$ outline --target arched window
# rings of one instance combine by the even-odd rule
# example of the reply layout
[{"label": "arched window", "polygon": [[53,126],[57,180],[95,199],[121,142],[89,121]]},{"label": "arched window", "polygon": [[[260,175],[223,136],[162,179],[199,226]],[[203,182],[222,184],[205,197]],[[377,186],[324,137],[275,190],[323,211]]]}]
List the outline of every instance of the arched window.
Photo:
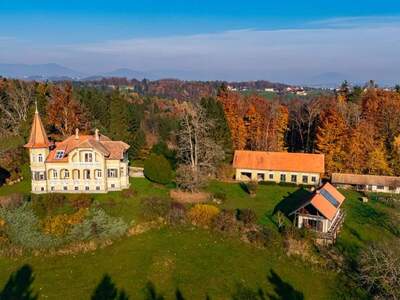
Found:
[{"label": "arched window", "polygon": [[90,170],[89,169],[85,169],[84,171],[83,169],[83,178],[86,179],[90,179],[91,175],[90,177]]},{"label": "arched window", "polygon": [[38,162],[43,162],[43,155],[42,154],[38,154]]},{"label": "arched window", "polygon": [[72,172],[72,175],[74,180],[76,179],[80,179],[80,171],[78,169],[74,169]]}]

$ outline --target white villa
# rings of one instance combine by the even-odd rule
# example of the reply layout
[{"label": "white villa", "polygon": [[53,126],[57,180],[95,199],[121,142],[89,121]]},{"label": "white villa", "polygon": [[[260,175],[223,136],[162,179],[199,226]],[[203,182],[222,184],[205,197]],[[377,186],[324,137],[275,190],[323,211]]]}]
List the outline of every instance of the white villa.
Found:
[{"label": "white villa", "polygon": [[29,150],[30,162],[30,167],[32,174],[32,193],[49,193],[53,192],[64,193],[106,193],[109,191],[116,191],[129,188],[128,160],[127,151],[130,146],[121,141],[113,141],[104,135],[100,135],[97,128],[94,135],[80,135],[77,128],[75,135],[69,137],[63,141],[54,143],[49,142],[38,112],[36,108],[30,136],[28,143],[24,146]]}]

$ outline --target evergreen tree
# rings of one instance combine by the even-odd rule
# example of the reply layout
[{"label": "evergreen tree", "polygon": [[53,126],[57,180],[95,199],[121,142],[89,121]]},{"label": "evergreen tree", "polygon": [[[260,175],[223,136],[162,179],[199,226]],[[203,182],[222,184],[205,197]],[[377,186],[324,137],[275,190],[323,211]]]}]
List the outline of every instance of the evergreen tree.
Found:
[{"label": "evergreen tree", "polygon": [[214,98],[210,97],[208,98],[204,98],[201,100],[201,104],[205,110],[206,118],[214,122],[214,127],[212,132],[211,137],[215,142],[221,146],[225,153],[225,159],[228,163],[232,160],[233,154],[233,148],[231,136],[229,127],[227,122],[222,104]]}]

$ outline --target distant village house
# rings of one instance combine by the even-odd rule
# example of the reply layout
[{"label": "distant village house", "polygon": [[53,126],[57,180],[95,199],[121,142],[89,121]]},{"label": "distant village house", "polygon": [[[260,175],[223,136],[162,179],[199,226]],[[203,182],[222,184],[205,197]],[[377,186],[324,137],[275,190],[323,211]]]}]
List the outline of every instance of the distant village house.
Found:
[{"label": "distant village house", "polygon": [[314,185],[316,186],[320,184],[321,178],[325,171],[324,166],[324,154],[318,154],[295,153],[281,152],[268,152],[256,151],[236,150],[234,155],[233,166],[235,170],[235,178],[239,181],[267,181],[279,183],[289,183],[307,185]]}]

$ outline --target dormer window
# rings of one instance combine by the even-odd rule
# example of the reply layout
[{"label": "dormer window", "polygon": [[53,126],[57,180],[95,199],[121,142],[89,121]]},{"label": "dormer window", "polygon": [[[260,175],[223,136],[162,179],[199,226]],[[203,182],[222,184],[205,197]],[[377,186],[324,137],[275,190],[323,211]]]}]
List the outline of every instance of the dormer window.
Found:
[{"label": "dormer window", "polygon": [[56,154],[55,159],[62,159],[64,156],[65,151],[63,150],[60,150],[56,151]]},{"label": "dormer window", "polygon": [[93,160],[93,158],[92,153],[85,153],[84,156],[85,162],[92,162]]}]

